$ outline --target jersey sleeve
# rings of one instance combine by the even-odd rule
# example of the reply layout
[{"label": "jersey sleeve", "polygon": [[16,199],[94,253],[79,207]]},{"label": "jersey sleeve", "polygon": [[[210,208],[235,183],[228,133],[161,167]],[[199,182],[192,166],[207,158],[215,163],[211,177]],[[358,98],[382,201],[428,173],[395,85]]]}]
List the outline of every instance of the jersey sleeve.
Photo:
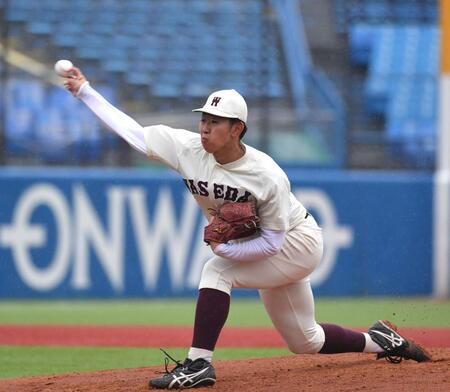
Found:
[{"label": "jersey sleeve", "polygon": [[144,127],[144,133],[147,150],[147,156],[151,159],[157,160],[167,165],[174,170],[179,171],[180,167],[179,157],[181,157],[186,149],[189,149],[195,142],[199,140],[199,134],[181,129],[176,129],[163,125]]},{"label": "jersey sleeve", "polygon": [[216,255],[236,261],[255,261],[272,256],[278,253],[283,245],[286,233],[283,231],[275,231],[263,229],[258,237],[244,241],[224,243],[219,244],[213,251]]},{"label": "jersey sleeve", "polygon": [[291,206],[290,193],[290,185],[286,176],[280,175],[265,180],[264,191],[258,205],[258,215],[261,220],[261,227],[265,229],[279,231],[287,231],[289,227],[289,215]]},{"label": "jersey sleeve", "polygon": [[107,127],[116,133],[131,145],[135,149],[140,152],[145,153],[146,149],[144,137],[144,128],[133,119],[108,102],[104,97],[91,87],[88,81],[85,81],[78,90],[77,96]]}]

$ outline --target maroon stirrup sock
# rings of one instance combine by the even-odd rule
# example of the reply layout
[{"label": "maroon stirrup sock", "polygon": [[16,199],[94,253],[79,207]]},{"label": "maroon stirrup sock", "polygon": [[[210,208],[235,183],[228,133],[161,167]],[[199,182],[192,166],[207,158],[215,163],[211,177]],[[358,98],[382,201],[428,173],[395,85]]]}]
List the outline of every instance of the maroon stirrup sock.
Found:
[{"label": "maroon stirrup sock", "polygon": [[325,332],[325,343],[319,353],[325,354],[329,354],[351,352],[363,352],[365,345],[365,338],[363,333],[350,330],[331,324],[320,324]]},{"label": "maroon stirrup sock", "polygon": [[213,351],[218,340],[219,336],[228,316],[230,304],[230,296],[226,293],[219,290],[207,288],[199,289],[199,294],[196,307],[194,330],[192,343],[192,347]]}]

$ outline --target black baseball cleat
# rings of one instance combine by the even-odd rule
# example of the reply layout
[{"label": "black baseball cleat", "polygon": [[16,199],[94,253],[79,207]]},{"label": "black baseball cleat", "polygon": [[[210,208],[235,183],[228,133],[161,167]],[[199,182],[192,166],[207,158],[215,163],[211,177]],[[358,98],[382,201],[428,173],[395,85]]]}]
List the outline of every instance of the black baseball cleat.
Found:
[{"label": "black baseball cleat", "polygon": [[176,363],[176,367],[169,372],[167,368],[168,360],[165,360],[165,374],[161,377],[153,379],[149,381],[149,387],[159,389],[183,389],[212,386],[216,381],[215,371],[211,363],[201,358],[197,359],[193,361],[187,358],[183,363],[174,359],[165,352],[166,356]]},{"label": "black baseball cleat", "polygon": [[377,354],[377,359],[385,358],[387,360],[393,363],[399,363],[404,359],[408,360],[411,359],[418,362],[430,361],[432,359],[430,354],[423,348],[411,340],[399,334],[395,325],[385,320],[378,320],[368,331],[371,338],[385,351]]}]

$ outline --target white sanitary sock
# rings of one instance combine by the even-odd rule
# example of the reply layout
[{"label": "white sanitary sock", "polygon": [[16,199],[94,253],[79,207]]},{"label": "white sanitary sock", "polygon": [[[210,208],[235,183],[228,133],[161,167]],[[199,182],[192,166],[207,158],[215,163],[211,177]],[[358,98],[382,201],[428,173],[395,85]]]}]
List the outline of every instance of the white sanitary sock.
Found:
[{"label": "white sanitary sock", "polygon": [[365,337],[366,341],[365,347],[363,352],[368,353],[379,353],[385,351],[375,342],[374,342],[368,333],[363,333]]},{"label": "white sanitary sock", "polygon": [[208,361],[208,362],[212,362],[213,352],[213,351],[208,350],[199,348],[191,347],[188,354],[188,358],[194,361],[195,360],[199,358],[202,358]]}]

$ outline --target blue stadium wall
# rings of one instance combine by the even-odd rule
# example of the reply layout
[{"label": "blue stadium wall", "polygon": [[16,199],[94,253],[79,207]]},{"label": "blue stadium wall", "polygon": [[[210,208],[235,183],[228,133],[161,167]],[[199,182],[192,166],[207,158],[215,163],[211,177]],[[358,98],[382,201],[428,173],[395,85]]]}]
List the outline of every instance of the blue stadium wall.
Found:
[{"label": "blue stadium wall", "polygon": [[[16,169],[0,170],[0,298],[138,298],[195,296],[202,265],[211,254],[202,241],[204,219],[184,184],[176,175],[138,170],[122,170]],[[320,266],[311,278],[316,295],[331,296],[428,295],[432,294],[432,175],[288,170],[293,190],[324,228],[325,254]],[[235,290],[235,295],[256,296],[256,290]]]}]

